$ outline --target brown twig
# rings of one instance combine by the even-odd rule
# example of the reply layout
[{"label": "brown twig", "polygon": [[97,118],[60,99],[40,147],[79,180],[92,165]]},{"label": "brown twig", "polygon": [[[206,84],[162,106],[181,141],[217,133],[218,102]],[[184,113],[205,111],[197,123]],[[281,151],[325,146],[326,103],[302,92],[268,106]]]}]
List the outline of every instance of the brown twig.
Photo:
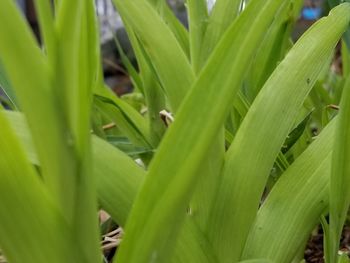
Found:
[{"label": "brown twig", "polygon": [[102,127],[103,130],[108,130],[113,128],[117,126],[116,125],[115,123],[111,123],[107,124],[103,126]]}]

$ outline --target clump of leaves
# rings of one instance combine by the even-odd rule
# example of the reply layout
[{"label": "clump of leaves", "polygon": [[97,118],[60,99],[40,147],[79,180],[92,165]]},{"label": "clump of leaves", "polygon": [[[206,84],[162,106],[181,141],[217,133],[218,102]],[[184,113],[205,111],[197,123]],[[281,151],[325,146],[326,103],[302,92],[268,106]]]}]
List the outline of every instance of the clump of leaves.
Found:
[{"label": "clump of leaves", "polygon": [[[349,81],[339,85],[345,93],[333,97],[335,101],[342,97],[339,118],[330,114],[324,123],[315,112],[324,106],[322,99],[329,95],[323,87],[334,48],[350,22],[350,4],[345,3],[335,7],[328,16],[318,21],[293,46],[289,40],[292,27],[302,4],[301,0],[251,0],[244,9],[239,0],[218,0],[210,14],[204,0],[187,0],[189,31],[179,22],[163,0],[113,0],[123,20],[137,59],[139,72],[123,57],[138,96],[147,108],[134,107],[132,96],[126,100],[116,97],[103,83],[101,69],[94,1],[55,1],[53,10],[47,0],[35,0],[43,41],[42,47],[37,42],[12,0],[2,0],[0,7],[0,56],[7,81],[2,83],[16,111],[0,111],[1,136],[0,181],[0,246],[10,262],[100,262],[98,226],[96,214],[98,205],[108,212],[119,226],[125,227],[125,236],[113,262],[290,262],[298,260],[310,233],[321,217],[330,211],[330,225],[322,220],[329,231],[326,260],[336,263],[338,240],[350,201],[348,197],[348,120]],[[319,135],[315,141],[307,128],[310,121],[317,124]],[[142,162],[142,168],[132,158]],[[343,57],[348,59],[346,48]]]}]

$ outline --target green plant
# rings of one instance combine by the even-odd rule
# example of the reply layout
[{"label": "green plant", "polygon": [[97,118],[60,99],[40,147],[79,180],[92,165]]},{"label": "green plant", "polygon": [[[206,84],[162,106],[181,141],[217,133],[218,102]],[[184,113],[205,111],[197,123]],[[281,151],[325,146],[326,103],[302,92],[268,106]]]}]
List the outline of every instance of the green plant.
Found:
[{"label": "green plant", "polygon": [[[2,85],[15,109],[20,109],[24,113],[1,110],[0,163],[0,247],[10,262],[101,262],[96,212],[98,205],[108,212],[116,223],[125,228],[126,234],[113,262],[288,262],[299,261],[309,235],[320,219],[330,211],[330,225],[322,220],[327,237],[326,258],[328,262],[337,262],[337,248],[348,205],[348,126],[349,74],[348,50],[343,46],[344,77],[335,78],[336,86],[346,91],[327,92],[324,88],[332,75],[328,70],[334,48],[350,22],[350,4],[339,5],[307,31],[293,46],[290,41],[290,32],[302,4],[301,0],[251,0],[243,11],[239,0],[219,0],[209,15],[205,0],[188,0],[189,32],[180,24],[164,1],[153,0],[113,1],[122,17],[137,58],[139,74],[123,55],[137,94],[144,98],[147,111],[144,116],[123,98],[118,98],[103,85],[94,1],[55,1],[54,10],[46,0],[35,0],[40,25],[43,47],[37,44],[29,28],[11,0],[2,0],[0,5],[0,58],[5,70],[0,70]],[[158,114],[165,109],[173,113],[175,120],[166,126]],[[126,141],[130,148],[123,150],[133,157],[141,159],[144,167],[140,167],[124,152],[118,149]],[[338,103],[342,96],[339,118],[324,105]],[[307,127],[311,121],[320,134],[310,146],[311,132]],[[102,126],[111,122],[118,126],[106,131]]]}]

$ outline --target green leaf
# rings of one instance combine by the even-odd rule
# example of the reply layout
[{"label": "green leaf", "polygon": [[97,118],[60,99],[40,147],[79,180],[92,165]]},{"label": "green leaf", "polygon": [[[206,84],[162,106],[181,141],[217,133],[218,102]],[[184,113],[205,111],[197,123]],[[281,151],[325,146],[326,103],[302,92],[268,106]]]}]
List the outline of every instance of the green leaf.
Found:
[{"label": "green leaf", "polygon": [[331,157],[333,145],[332,139],[336,128],[336,122],[334,119],[321,133],[317,139],[307,148],[283,174],[277,182],[259,210],[254,223],[251,228],[244,250],[242,258],[244,259],[261,257],[270,259],[275,262],[291,262],[301,247],[305,245],[311,232],[318,223],[322,214],[326,212],[329,203],[328,199],[331,167]]},{"label": "green leaf", "polygon": [[28,160],[33,164],[39,167],[40,163],[40,162],[38,158],[32,138],[32,136],[29,129],[28,124],[22,113],[14,111],[1,110],[0,112],[5,114],[5,115],[10,123],[12,128],[21,142],[23,148],[24,148],[26,155],[27,160]]},{"label": "green leaf", "polygon": [[200,58],[201,58],[201,66],[203,66],[207,60],[209,56],[230,25],[235,21],[235,19],[239,13],[241,4],[241,0],[217,0],[209,17],[208,22],[203,40],[203,44],[202,45]]},{"label": "green leaf", "polygon": [[[139,190],[147,173],[131,159],[111,145],[95,136],[92,136],[93,152],[93,161],[94,165],[93,172],[95,176],[99,202],[103,209],[107,211],[120,226],[124,227],[138,190]],[[192,218],[188,217],[180,234],[181,238],[176,245],[174,263],[186,263],[190,262],[207,263],[217,262],[208,243],[202,233],[193,222]],[[38,166],[39,164],[24,117],[21,113],[16,112],[4,111],[7,117],[15,131],[26,151],[27,155],[31,157],[30,161]]]},{"label": "green leaf", "polygon": [[[175,122],[171,125],[150,165],[148,175],[135,203],[126,227],[126,236],[116,258],[122,262],[147,262],[151,260],[157,262],[169,257],[180,226],[183,221],[185,211],[196,181],[201,177],[197,172],[201,162],[209,149],[213,139],[222,126],[229,111],[233,96],[237,91],[243,78],[243,74],[273,18],[273,14],[280,7],[280,2],[273,0],[269,1],[257,1],[248,6],[237,21],[229,30],[218,46],[184,101],[175,118]],[[252,22],[251,16],[257,18]],[[139,253],[134,253],[135,249]]]},{"label": "green leaf", "polygon": [[199,72],[201,68],[200,61],[201,49],[203,42],[208,21],[208,17],[207,2],[206,0],[187,0],[188,18],[189,23],[190,45],[191,62],[194,72],[197,73]]},{"label": "green leaf", "polygon": [[342,263],[349,263],[350,260],[349,259],[348,255],[345,253],[339,256],[337,256],[337,261],[335,262]]},{"label": "green leaf", "polygon": [[189,57],[189,41],[188,32],[186,28],[184,26],[177,18],[169,6],[168,2],[164,0],[148,0],[148,2],[152,5],[162,18],[171,30],[177,39],[183,50],[188,57]]},{"label": "green leaf", "polygon": [[[343,39],[347,47],[347,49],[349,49],[350,51],[350,29],[348,29],[344,34]],[[349,0],[328,0],[328,3],[331,8],[332,8],[340,4],[341,3],[346,2],[350,2]]]},{"label": "green leaf", "polygon": [[135,145],[139,146],[152,147],[152,141],[151,143],[147,122],[134,108],[125,102],[121,99],[117,97],[110,91],[105,88],[100,90],[98,94],[95,94],[95,105],[97,106],[101,113],[110,118],[125,134]]},{"label": "green leaf", "polygon": [[341,54],[343,69],[343,74],[344,76],[348,76],[350,73],[350,55],[349,50],[346,45],[344,41],[342,41],[341,46]]},{"label": "green leaf", "polygon": [[153,66],[149,57],[145,51],[141,46],[141,42],[135,39],[137,52],[137,56],[140,69],[140,72],[144,88],[146,102],[147,108],[147,113],[149,122],[150,134],[153,145],[158,145],[165,131],[165,127],[164,123],[159,116],[160,112],[166,108],[166,95],[162,87],[158,76],[156,71]]},{"label": "green leaf", "polygon": [[339,5],[342,0],[328,0],[328,3],[331,8],[332,8],[338,5],[338,3]]},{"label": "green leaf", "polygon": [[286,42],[289,41],[295,20],[299,17],[299,12],[295,12],[295,10],[300,11],[301,5],[305,1],[297,0],[293,0],[282,6],[278,12],[274,21],[266,35],[264,40],[259,48],[257,55],[252,63],[252,67],[247,78],[248,83],[247,94],[251,102],[254,99],[268,78],[274,70],[279,62],[282,60],[286,53]]},{"label": "green leaf", "polygon": [[172,11],[169,7],[167,2],[163,0],[164,4],[162,9],[161,11],[163,18],[165,22],[169,27],[170,28],[177,39],[184,52],[188,58],[190,53],[189,40],[188,32],[184,25],[180,22]]},{"label": "green leaf", "polygon": [[330,259],[331,257],[329,249],[331,248],[330,242],[332,242],[330,233],[329,232],[329,224],[327,221],[327,220],[323,214],[320,219],[321,224],[323,232],[323,244],[324,250],[323,248],[325,262],[329,262],[331,261]]},{"label": "green leaf", "polygon": [[142,147],[138,147],[132,144],[126,137],[114,136],[108,136],[108,134],[106,140],[111,144],[118,148],[118,149],[122,151],[131,157],[136,157],[140,155],[145,154],[151,153],[154,151],[147,148]]},{"label": "green leaf", "polygon": [[344,89],[340,106],[338,123],[334,140],[334,147],[332,163],[332,167],[330,191],[330,240],[329,244],[331,247],[329,248],[330,258],[330,263],[334,263],[337,262],[337,257],[342,230],[350,203],[350,165],[349,161],[350,155],[350,123],[349,119],[350,115],[350,79],[349,77],[344,87]]},{"label": "green leaf", "polygon": [[4,93],[9,100],[13,107],[13,108],[18,110],[19,109],[19,105],[13,89],[8,78],[1,61],[0,62],[0,88]]},{"label": "green leaf", "polygon": [[78,248],[74,247],[73,238],[67,223],[54,201],[40,179],[32,165],[28,162],[23,150],[19,144],[2,111],[0,111],[0,123],[1,127],[0,146],[1,150],[5,153],[0,159],[0,190],[1,194],[0,211],[1,215],[0,222],[0,246],[9,261],[15,263],[25,262],[32,263],[45,263],[49,257],[51,262],[59,263],[62,262],[86,262],[83,260],[81,261],[74,257],[79,254]]},{"label": "green leaf", "polygon": [[[120,225],[124,226],[137,192],[145,176],[145,171],[130,158],[119,150],[105,141],[93,135],[92,140],[93,163],[94,161],[93,171],[97,186],[99,200],[102,205]],[[0,111],[0,114],[4,113],[11,124],[26,153],[27,159],[33,164],[40,166],[36,151],[32,141],[32,137],[24,115],[20,112],[6,111]],[[118,166],[114,165],[118,162]]]},{"label": "green leaf", "polygon": [[112,32],[113,34],[114,40],[116,44],[117,49],[120,56],[121,60],[127,71],[130,76],[132,82],[134,87],[134,92],[136,88],[136,90],[142,92],[144,95],[144,90],[143,86],[142,81],[137,71],[128,57],[125,53],[119,41],[116,33]]},{"label": "green leaf", "polygon": [[310,119],[312,112],[310,112],[297,126],[290,132],[283,145],[282,152],[285,153],[294,145],[304,132]]},{"label": "green leaf", "polygon": [[[0,23],[4,25],[0,29],[0,55],[6,72],[13,86],[21,106],[26,113],[41,163],[41,168],[42,175],[45,179],[45,184],[48,185],[55,196],[62,201],[63,210],[71,211],[66,214],[70,218],[73,210],[73,205],[71,201],[73,199],[75,184],[71,183],[72,179],[71,172],[74,166],[74,159],[69,144],[71,137],[63,120],[63,112],[56,107],[56,99],[52,89],[49,66],[47,62],[46,58],[39,48],[30,29],[23,18],[14,2],[9,0],[5,0],[0,2]],[[43,134],[50,134],[50,136],[43,136]]]},{"label": "green leaf", "polygon": [[165,131],[164,123],[162,121],[159,117],[159,112],[165,108],[165,95],[160,85],[158,77],[154,68],[148,56],[145,51],[142,47],[140,42],[137,38],[135,34],[129,26],[125,24],[126,29],[128,33],[129,38],[134,50],[137,60],[140,72],[140,76],[142,83],[144,96],[145,96],[147,108],[147,113],[149,121],[150,139],[153,145],[158,145],[161,138]]},{"label": "green leaf", "polygon": [[[151,20],[147,19],[147,22],[143,21],[134,21],[135,17],[146,19],[145,13],[141,15],[134,12],[141,12],[130,7],[125,10],[119,8],[130,40],[134,49],[139,66],[141,78],[143,83],[145,97],[147,102],[150,134],[153,145],[157,145],[164,133],[165,129],[164,125],[158,116],[160,111],[166,108],[165,96],[168,96],[169,105],[175,113],[178,107],[194,78],[187,56],[179,46],[177,42],[176,35],[171,29],[172,23],[164,24],[163,18],[167,21],[169,8],[163,6],[157,9],[148,6],[147,3],[141,3],[148,7],[142,11],[149,13]],[[166,67],[161,66],[165,63],[169,65]],[[123,8],[127,3],[122,2]],[[157,32],[162,32],[155,34],[150,32]],[[162,39],[157,39],[160,35]],[[173,74],[173,72],[178,72],[178,74]]]},{"label": "green leaf", "polygon": [[[107,211],[117,223],[124,227],[137,194],[146,176],[146,172],[127,156],[99,138],[93,137],[94,161],[94,172],[96,176],[97,182],[98,199],[103,208]],[[201,232],[194,223],[191,217],[188,217],[184,225],[179,234],[180,235],[179,242],[176,242],[174,256],[168,260],[175,263],[186,263],[190,262],[197,263],[215,263],[217,261],[208,242]],[[118,162],[118,166],[114,165]]]},{"label": "green leaf", "polygon": [[[76,261],[89,262],[97,262],[100,258],[96,210],[95,191],[90,170],[90,111],[93,85],[96,78],[96,67],[99,57],[96,53],[98,47],[95,14],[93,1],[76,1],[71,5],[69,0],[61,1],[54,26],[49,11],[49,2],[36,2],[42,31],[47,50],[46,54],[40,50],[28,26],[13,1],[1,1],[1,21],[5,26],[0,29],[0,55],[7,73],[28,119],[41,165],[41,172],[50,195],[57,202],[58,208],[67,221],[74,237],[77,249],[80,254]],[[82,213],[87,217],[82,220]]]},{"label": "green leaf", "polygon": [[[84,45],[81,45],[81,34],[84,34],[83,30],[85,24],[81,18],[84,10],[84,5],[82,0],[71,2],[67,0],[62,0],[60,3],[57,15],[56,24],[58,46],[57,55],[57,64],[51,66],[58,73],[54,76],[55,86],[55,92],[59,95],[58,99],[60,107],[64,110],[65,120],[68,124],[69,130],[72,134],[70,135],[77,140],[76,147],[81,151],[83,146],[79,134],[82,123],[86,119],[78,117],[81,111],[87,111],[89,106],[88,100],[80,98],[87,98],[86,94],[87,87],[79,85],[82,80],[78,70],[78,68],[83,65],[80,62],[80,57],[82,52],[86,52]],[[82,71],[87,74],[85,66],[84,67]]]},{"label": "green leaf", "polygon": [[82,9],[80,18],[78,10],[70,15],[76,15],[80,20],[79,48],[77,53],[79,66],[78,81],[79,85],[71,96],[77,95],[75,108],[77,115],[75,120],[77,125],[75,137],[75,148],[77,169],[74,180],[78,180],[77,189],[75,199],[76,204],[73,225],[73,233],[77,242],[81,246],[81,251],[87,259],[86,262],[99,262],[101,257],[99,238],[98,220],[96,216],[97,205],[96,196],[96,192],[92,170],[91,137],[90,133],[91,125],[91,108],[93,97],[93,91],[98,82],[98,77],[100,58],[100,41],[94,0],[85,0],[82,4]]},{"label": "green leaf", "polygon": [[276,157],[298,114],[298,110],[302,107],[303,103],[322,70],[337,42],[348,25],[350,18],[350,4],[343,4],[334,9],[328,17],[320,20],[298,41],[285,58],[279,65],[259,93],[242,123],[227,153],[222,182],[218,192],[217,198],[213,206],[212,217],[209,223],[210,228],[209,237],[212,241],[217,254],[223,262],[232,261],[238,259],[248,234],[249,229],[254,220],[265,185]]},{"label": "green leaf", "polygon": [[144,0],[129,1],[113,0],[120,14],[136,35],[150,58],[168,98],[173,111],[177,111],[178,108],[194,79],[194,75],[187,57],[173,33],[164,22],[153,6]]},{"label": "green leaf", "polygon": [[208,220],[210,218],[211,210],[211,206],[216,195],[217,187],[219,183],[221,176],[221,170],[224,162],[225,152],[224,138],[224,134],[223,130],[220,130],[212,141],[211,145],[204,160],[196,173],[201,174],[201,179],[196,186],[189,205],[195,221],[200,229],[204,232],[206,231]]},{"label": "green leaf", "polygon": [[38,15],[38,18],[40,30],[40,34],[42,38],[44,44],[45,52],[48,56],[52,63],[55,63],[57,58],[57,42],[55,32],[55,26],[54,22],[53,9],[49,0],[35,0],[34,2],[36,11]]},{"label": "green leaf", "polygon": [[131,209],[134,199],[147,173],[131,159],[119,150],[102,140],[96,137],[93,137],[93,150],[94,172],[97,185],[98,199],[103,208],[108,212],[119,225],[125,226],[127,218]]}]

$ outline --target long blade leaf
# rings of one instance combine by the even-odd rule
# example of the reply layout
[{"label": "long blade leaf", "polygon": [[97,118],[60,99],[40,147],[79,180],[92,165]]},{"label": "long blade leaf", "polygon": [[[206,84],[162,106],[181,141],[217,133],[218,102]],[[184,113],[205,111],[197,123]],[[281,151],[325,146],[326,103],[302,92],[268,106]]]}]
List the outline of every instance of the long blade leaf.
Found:
[{"label": "long blade leaf", "polygon": [[276,69],[264,86],[252,105],[237,133],[227,153],[222,182],[213,209],[209,237],[214,242],[214,246],[223,263],[239,259],[250,227],[254,220],[267,179],[274,162],[297,116],[298,112],[321,71],[331,54],[334,47],[347,27],[350,20],[350,4],[343,4],[334,9],[329,16],[318,21],[296,44]]},{"label": "long blade leaf", "polygon": [[154,8],[144,0],[128,1],[114,0],[115,5],[123,18],[136,34],[140,40],[152,61],[153,65],[156,70],[168,98],[173,111],[177,111],[178,108],[194,79],[194,75],[188,59],[172,32],[164,22],[161,17]]},{"label": "long blade leaf", "polygon": [[312,230],[319,221],[320,216],[327,211],[329,201],[328,197],[329,191],[331,164],[331,159],[333,144],[332,140],[336,127],[336,121],[334,120],[324,129],[316,140],[297,159],[286,171],[277,182],[260,209],[258,213],[247,240],[242,258],[244,259],[260,257],[268,258],[276,262],[291,262],[297,253],[299,248],[305,244]]},{"label": "long blade leaf", "polygon": [[350,156],[350,79],[349,76],[345,84],[340,106],[339,116],[334,141],[334,147],[332,163],[332,168],[330,188],[330,224],[329,228],[330,234],[330,240],[329,244],[330,262],[333,263],[337,262],[338,253],[340,240],[343,227],[350,204],[350,164],[349,160]]},{"label": "long blade leaf", "polygon": [[50,197],[49,193],[45,188],[34,168],[27,160],[23,150],[19,144],[2,111],[1,110],[0,115],[1,134],[0,139],[0,148],[3,153],[0,158],[0,191],[1,195],[0,210],[1,215],[0,222],[0,246],[4,252],[9,262],[18,263],[22,262],[35,263],[45,263],[50,257],[50,262],[60,263],[61,262],[80,262],[75,259],[75,250],[72,237],[68,225],[54,201]]},{"label": "long blade leaf", "polygon": [[[107,211],[120,226],[124,227],[128,216],[131,210],[132,205],[146,175],[146,172],[122,152],[95,136],[92,136],[93,150],[93,159],[94,167],[93,171],[97,186],[98,198],[99,202],[103,209]],[[212,249],[202,233],[193,222],[192,218],[188,217],[181,231],[179,242],[177,241],[173,263],[186,263],[190,262],[197,263],[210,263],[217,262],[215,256],[211,253]],[[34,164],[40,166],[24,116],[20,113],[16,112],[5,111],[7,117],[15,131],[26,151],[28,159]]]},{"label": "long blade leaf", "polygon": [[[242,75],[264,34],[273,19],[272,14],[279,8],[280,2],[275,1],[257,1],[252,3],[229,30],[225,37],[216,49],[208,63],[186,98],[173,123],[165,136],[149,168],[149,173],[132,210],[126,229],[126,235],[117,257],[120,262],[147,262],[152,261],[156,262],[164,260],[164,256],[169,257],[178,230],[181,225],[188,202],[195,182],[199,175],[197,171],[214,137],[222,125],[230,107],[233,95],[237,91],[242,80]],[[252,23],[251,18],[253,14],[257,18]],[[180,140],[181,144],[173,143]]]}]

